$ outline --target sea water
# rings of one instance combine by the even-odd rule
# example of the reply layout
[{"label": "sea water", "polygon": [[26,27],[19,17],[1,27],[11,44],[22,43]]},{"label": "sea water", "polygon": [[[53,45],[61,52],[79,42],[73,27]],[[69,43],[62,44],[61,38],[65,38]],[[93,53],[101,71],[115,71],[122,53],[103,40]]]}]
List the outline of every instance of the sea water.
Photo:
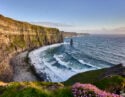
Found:
[{"label": "sea water", "polygon": [[72,76],[81,72],[83,72],[93,70],[104,68],[107,68],[115,65],[121,63],[125,64],[125,36],[123,35],[84,35],[86,36],[77,37],[73,37],[73,46],[70,46],[70,39],[72,38],[66,38],[64,39],[64,43],[51,45],[49,46],[42,47],[31,52],[30,52],[29,56],[31,60],[31,64],[34,65],[34,69],[35,68],[38,75],[43,78],[44,75],[44,81],[60,82],[64,81],[71,77]]}]

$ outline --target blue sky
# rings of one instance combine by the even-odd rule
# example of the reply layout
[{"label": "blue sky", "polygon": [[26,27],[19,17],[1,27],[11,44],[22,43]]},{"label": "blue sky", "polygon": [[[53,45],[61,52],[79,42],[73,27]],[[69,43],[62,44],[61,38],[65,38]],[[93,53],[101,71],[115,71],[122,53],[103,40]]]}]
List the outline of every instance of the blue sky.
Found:
[{"label": "blue sky", "polygon": [[[101,29],[114,28],[125,27],[125,0],[1,0],[0,3],[0,14],[20,20],[24,21],[33,22],[47,22],[64,24],[73,25],[77,31],[79,29],[84,30],[88,30],[95,29],[93,30]],[[73,29],[72,30],[74,29],[70,27],[69,29]]]}]

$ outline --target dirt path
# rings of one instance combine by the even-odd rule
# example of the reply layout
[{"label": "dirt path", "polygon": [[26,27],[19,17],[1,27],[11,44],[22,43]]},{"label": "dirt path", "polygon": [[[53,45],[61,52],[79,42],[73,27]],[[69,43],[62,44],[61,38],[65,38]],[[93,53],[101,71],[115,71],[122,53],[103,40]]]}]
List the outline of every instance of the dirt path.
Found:
[{"label": "dirt path", "polygon": [[35,75],[33,74],[29,64],[28,65],[25,61],[25,57],[26,57],[28,52],[26,51],[27,52],[23,52],[14,57],[11,61],[14,66],[14,76],[13,81],[20,81],[18,82],[23,81],[37,81],[37,79]]}]

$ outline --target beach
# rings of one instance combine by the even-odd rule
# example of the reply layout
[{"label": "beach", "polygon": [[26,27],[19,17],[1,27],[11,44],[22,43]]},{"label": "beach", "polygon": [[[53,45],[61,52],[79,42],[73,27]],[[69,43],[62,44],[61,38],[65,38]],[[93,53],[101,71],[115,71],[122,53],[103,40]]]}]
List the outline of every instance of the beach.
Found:
[{"label": "beach", "polygon": [[11,63],[13,64],[14,70],[13,81],[19,81],[17,82],[28,81],[37,81],[38,80],[36,76],[33,74],[30,64],[29,65],[26,61],[25,63],[25,58],[27,57],[28,51],[24,51],[26,52],[22,52],[15,56],[11,59]]}]

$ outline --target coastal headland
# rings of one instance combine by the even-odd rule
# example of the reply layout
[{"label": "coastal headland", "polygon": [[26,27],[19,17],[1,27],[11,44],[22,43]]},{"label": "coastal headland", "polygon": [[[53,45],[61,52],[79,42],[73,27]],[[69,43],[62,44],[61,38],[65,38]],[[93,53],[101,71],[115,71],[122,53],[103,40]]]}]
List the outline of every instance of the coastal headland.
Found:
[{"label": "coastal headland", "polygon": [[[107,97],[121,97],[123,96],[119,96],[120,92],[124,92],[120,94],[124,96],[125,84],[125,75],[124,73],[125,67],[121,64],[114,66],[114,67],[96,70],[80,73],[72,77],[68,80],[64,82],[60,83],[47,82],[43,82],[43,80],[39,78],[31,65],[30,63],[29,65],[29,60],[28,56],[29,52],[35,49],[40,47],[57,43],[61,43],[63,42],[63,38],[67,36],[66,35],[66,32],[64,36],[63,32],[62,32],[55,28],[51,28],[34,25],[30,24],[30,23],[18,21],[4,16],[0,15],[0,82],[1,80],[0,84],[0,97],[52,97],[74,97],[73,94],[72,89],[74,89],[75,88],[71,86],[77,82],[84,83],[84,84],[88,83],[92,84],[96,86],[95,88],[98,90],[96,87],[100,88],[101,94],[104,91],[101,91],[102,90],[106,90],[104,92],[108,94],[105,95],[114,95],[116,94],[111,94],[108,92],[119,94],[115,96],[104,96]],[[70,38],[73,34],[74,37],[74,33],[71,35],[67,34]],[[80,84],[78,84],[82,86],[84,85]],[[76,37],[78,35],[76,34],[75,34]],[[95,93],[95,91],[92,92]]]}]

